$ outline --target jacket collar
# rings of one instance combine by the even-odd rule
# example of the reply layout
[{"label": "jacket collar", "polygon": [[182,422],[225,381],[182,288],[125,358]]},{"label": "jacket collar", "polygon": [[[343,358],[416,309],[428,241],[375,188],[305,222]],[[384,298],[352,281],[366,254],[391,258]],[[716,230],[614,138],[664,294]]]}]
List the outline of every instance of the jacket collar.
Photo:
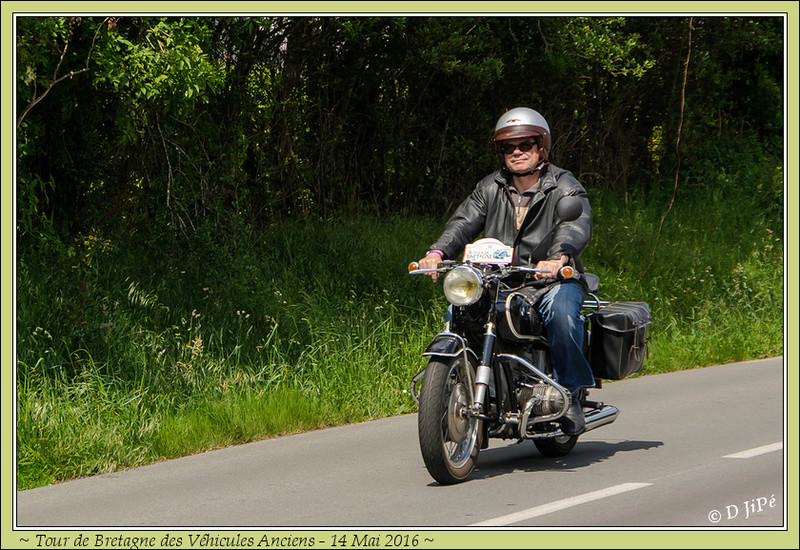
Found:
[{"label": "jacket collar", "polygon": [[[548,162],[543,169],[540,175],[541,184],[540,189],[543,193],[556,186],[555,178],[553,174],[552,165]],[[495,181],[506,189],[512,184],[512,174],[504,166],[495,174]]]}]

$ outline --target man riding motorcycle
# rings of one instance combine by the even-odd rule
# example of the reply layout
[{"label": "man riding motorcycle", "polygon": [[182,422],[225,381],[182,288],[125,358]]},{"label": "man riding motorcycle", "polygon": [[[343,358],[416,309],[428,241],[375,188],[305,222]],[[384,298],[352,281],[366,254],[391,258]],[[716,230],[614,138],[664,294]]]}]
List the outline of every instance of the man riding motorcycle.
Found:
[{"label": "man riding motorcycle", "polygon": [[[585,417],[579,401],[584,388],[595,386],[592,370],[582,352],[584,329],[580,310],[587,291],[582,282],[583,278],[560,280],[556,276],[561,267],[568,264],[581,273],[585,272],[580,256],[590,240],[592,223],[591,211],[585,189],[570,172],[550,164],[547,159],[552,146],[552,139],[548,123],[540,113],[528,108],[515,108],[505,113],[497,122],[493,137],[501,169],[483,178],[472,193],[458,208],[446,224],[442,233],[419,264],[419,269],[435,269],[442,260],[456,258],[470,242],[483,233],[484,237],[495,238],[514,248],[514,263],[530,265],[549,273],[535,273],[533,285],[545,287],[537,296],[536,305],[544,322],[550,347],[553,367],[557,382],[572,393],[571,405],[563,418],[562,432],[575,437],[585,431]],[[579,197],[583,207],[581,216],[572,221],[560,221],[556,214],[556,203],[566,195]],[[434,272],[430,274],[435,281],[438,274]]]}]

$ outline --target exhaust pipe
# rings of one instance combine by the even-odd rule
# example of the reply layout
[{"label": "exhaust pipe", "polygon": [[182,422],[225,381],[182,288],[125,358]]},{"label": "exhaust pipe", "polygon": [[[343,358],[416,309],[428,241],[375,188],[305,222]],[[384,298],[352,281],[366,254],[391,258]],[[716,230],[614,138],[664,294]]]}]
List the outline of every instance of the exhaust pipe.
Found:
[{"label": "exhaust pipe", "polygon": [[615,421],[620,411],[615,407],[610,405],[606,405],[599,409],[595,409],[585,413],[586,429],[587,432],[594,429],[611,423]]},{"label": "exhaust pipe", "polygon": [[[585,413],[585,417],[586,429],[584,433],[611,423],[615,421],[620,411],[616,407],[609,405],[602,405],[600,408],[591,410]],[[566,435],[559,429],[553,432],[542,432],[526,433],[525,436],[520,438],[520,442],[526,439],[536,439],[557,437]],[[508,419],[508,424],[518,424],[512,419]]]}]

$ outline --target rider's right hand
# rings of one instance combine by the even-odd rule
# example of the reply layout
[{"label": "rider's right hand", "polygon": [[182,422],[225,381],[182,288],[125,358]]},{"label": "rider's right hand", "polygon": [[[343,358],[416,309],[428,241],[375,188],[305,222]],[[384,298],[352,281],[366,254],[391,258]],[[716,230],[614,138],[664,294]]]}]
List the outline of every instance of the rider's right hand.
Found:
[{"label": "rider's right hand", "polygon": [[[419,262],[419,269],[436,269],[442,260],[442,256],[438,252],[431,251],[423,258]],[[429,273],[429,274],[434,282],[438,280],[439,273],[434,271]]]}]

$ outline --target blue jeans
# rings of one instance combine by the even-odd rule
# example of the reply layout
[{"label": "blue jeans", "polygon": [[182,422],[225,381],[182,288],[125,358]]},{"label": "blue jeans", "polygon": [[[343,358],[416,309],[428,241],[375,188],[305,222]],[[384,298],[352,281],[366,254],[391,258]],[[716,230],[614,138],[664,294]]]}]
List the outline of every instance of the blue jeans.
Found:
[{"label": "blue jeans", "polygon": [[584,298],[584,288],[578,283],[556,283],[544,294],[537,305],[545,325],[551,352],[551,359],[556,381],[572,393],[586,387],[592,387],[595,383],[591,368],[582,351],[584,335],[584,320],[580,313],[581,305]]}]

